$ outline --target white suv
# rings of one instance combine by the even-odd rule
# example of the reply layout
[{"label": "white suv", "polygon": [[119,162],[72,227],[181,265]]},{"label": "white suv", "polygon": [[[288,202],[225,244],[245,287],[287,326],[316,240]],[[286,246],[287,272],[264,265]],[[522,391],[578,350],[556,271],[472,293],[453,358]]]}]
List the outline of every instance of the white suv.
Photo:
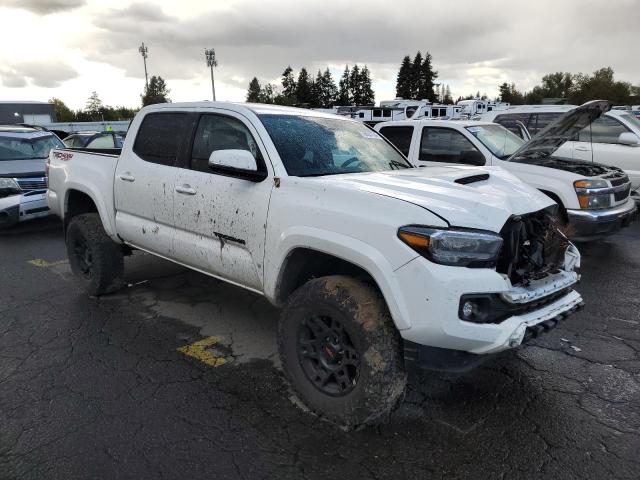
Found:
[{"label": "white suv", "polygon": [[[639,202],[640,200],[640,120],[630,110],[611,110],[577,133],[557,151],[564,157],[606,164],[621,168],[628,174],[632,184],[632,195]],[[475,117],[480,120],[499,123],[526,140],[540,131],[566,113],[577,107],[572,105],[542,105],[538,106],[518,106],[505,111],[493,111]]]}]

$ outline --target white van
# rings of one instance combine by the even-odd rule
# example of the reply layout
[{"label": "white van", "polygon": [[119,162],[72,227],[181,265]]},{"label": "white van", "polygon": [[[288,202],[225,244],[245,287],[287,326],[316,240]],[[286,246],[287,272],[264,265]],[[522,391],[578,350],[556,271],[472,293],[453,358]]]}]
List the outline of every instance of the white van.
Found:
[{"label": "white van", "polygon": [[[558,155],[579,160],[601,163],[621,168],[628,174],[632,184],[632,196],[640,202],[640,120],[630,110],[610,110],[590,125],[575,133],[558,151]],[[494,111],[479,115],[475,119],[497,123],[502,125],[526,140],[532,137],[561,116],[577,107],[572,105],[537,105],[535,106],[518,106],[505,111]]]}]

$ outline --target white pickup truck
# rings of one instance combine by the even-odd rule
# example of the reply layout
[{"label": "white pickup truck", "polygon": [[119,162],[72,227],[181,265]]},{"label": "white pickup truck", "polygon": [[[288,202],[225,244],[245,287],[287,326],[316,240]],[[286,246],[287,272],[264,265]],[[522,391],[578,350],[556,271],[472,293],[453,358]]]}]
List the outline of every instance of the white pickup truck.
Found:
[{"label": "white pickup truck", "polygon": [[529,185],[545,193],[559,205],[559,219],[563,224],[563,230],[575,241],[595,240],[614,233],[630,224],[636,212],[636,205],[630,194],[632,183],[625,172],[616,167],[579,159],[566,154],[566,143],[579,132],[586,129],[610,108],[608,102],[594,101],[569,111],[544,129],[533,139],[526,142],[501,125],[489,122],[469,120],[425,120],[386,122],[377,124],[375,128],[397,146],[414,166],[429,166],[446,164],[489,165],[502,167]]},{"label": "white pickup truck", "polygon": [[312,111],[263,105],[206,102],[156,105],[142,109],[134,119],[119,156],[62,149],[50,153],[48,202],[53,212],[63,218],[70,266],[91,295],[115,292],[122,284],[124,255],[137,248],[256,292],[283,309],[279,326],[279,345],[283,368],[293,387],[310,408],[329,419],[351,426],[374,421],[387,413],[402,395],[410,365],[449,369],[468,369],[491,354],[513,348],[546,331],[584,304],[575,289],[580,253],[553,225],[555,203],[501,169],[455,166],[416,169],[383,137],[358,121]]}]

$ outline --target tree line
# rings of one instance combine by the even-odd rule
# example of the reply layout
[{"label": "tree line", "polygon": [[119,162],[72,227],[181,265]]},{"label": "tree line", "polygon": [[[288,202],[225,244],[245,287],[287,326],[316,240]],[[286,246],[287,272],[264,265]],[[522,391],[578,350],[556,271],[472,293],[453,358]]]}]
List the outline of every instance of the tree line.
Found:
[{"label": "tree line", "polygon": [[423,58],[421,51],[418,51],[413,59],[413,61],[409,55],[405,55],[400,65],[396,80],[396,97],[404,99],[421,100],[427,100],[431,102],[453,103],[449,86],[435,83],[435,81],[438,77],[438,72],[433,68],[432,61],[432,55],[427,51]]},{"label": "tree line", "polygon": [[352,67],[346,66],[337,85],[328,67],[323,71],[319,69],[315,77],[311,76],[305,67],[301,68],[296,78],[294,71],[290,65],[286,67],[281,76],[281,88],[270,83],[262,85],[256,76],[249,83],[246,99],[247,102],[272,104],[318,108],[330,108],[336,105],[366,105],[373,104],[375,100],[375,94],[372,88],[372,80],[370,71],[365,64],[362,68],[356,64]]},{"label": "tree line", "polygon": [[610,101],[616,105],[626,105],[640,103],[640,87],[634,86],[628,82],[614,80],[614,71],[610,66],[595,71],[591,74],[563,72],[550,73],[542,77],[541,84],[534,87],[529,92],[523,92],[517,89],[515,83],[504,83],[499,86],[499,99],[504,102],[508,102],[513,105],[532,104],[540,104],[545,98],[547,103],[551,100],[557,103],[566,103],[579,105],[591,100],[597,99]]},{"label": "tree line", "polygon": [[[49,103],[53,104],[56,116],[58,122],[79,122],[102,121],[115,121],[128,120],[132,119],[139,110],[139,108],[130,108],[122,106],[117,107],[105,106],[95,90],[89,97],[87,101],[84,109],[74,110],[70,109],[63,101],[55,97],[50,99]],[[141,94],[141,100],[142,106],[160,103],[170,102],[169,93],[166,83],[162,77],[158,76],[152,76]]]}]

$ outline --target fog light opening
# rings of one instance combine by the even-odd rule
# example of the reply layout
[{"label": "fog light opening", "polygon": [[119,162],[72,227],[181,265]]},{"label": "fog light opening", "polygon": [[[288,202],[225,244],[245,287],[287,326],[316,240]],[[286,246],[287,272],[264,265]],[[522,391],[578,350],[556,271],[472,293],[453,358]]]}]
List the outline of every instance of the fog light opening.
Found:
[{"label": "fog light opening", "polygon": [[475,308],[476,310],[475,305],[473,302],[469,301],[465,301],[462,308],[462,312],[465,319],[471,319],[474,314]]}]

